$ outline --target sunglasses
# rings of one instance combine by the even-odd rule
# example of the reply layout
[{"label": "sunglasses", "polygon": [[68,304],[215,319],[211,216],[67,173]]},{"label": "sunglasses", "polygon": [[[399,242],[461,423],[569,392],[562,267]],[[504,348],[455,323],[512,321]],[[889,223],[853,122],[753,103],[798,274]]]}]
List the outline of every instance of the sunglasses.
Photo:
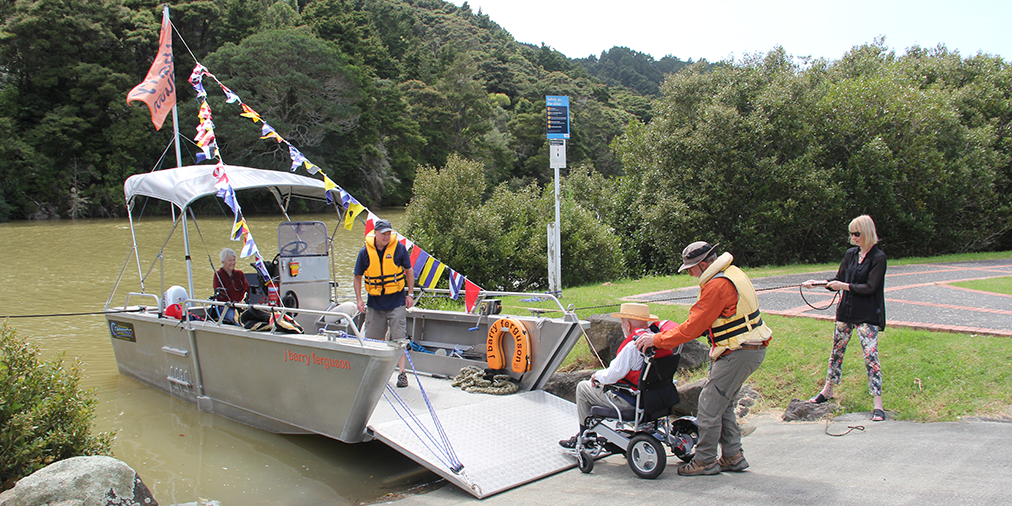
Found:
[{"label": "sunglasses", "polygon": [[861,232],[859,231],[851,231],[850,234],[855,237],[861,237]]}]

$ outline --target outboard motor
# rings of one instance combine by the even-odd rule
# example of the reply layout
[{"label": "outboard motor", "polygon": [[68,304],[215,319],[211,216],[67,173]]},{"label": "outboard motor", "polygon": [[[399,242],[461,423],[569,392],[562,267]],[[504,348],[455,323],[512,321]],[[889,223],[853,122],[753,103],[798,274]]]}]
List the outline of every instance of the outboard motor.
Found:
[{"label": "outboard motor", "polygon": [[163,293],[162,300],[162,311],[164,312],[166,308],[174,304],[179,304],[182,306],[184,301],[189,298],[186,289],[181,286],[175,285],[170,287]]}]

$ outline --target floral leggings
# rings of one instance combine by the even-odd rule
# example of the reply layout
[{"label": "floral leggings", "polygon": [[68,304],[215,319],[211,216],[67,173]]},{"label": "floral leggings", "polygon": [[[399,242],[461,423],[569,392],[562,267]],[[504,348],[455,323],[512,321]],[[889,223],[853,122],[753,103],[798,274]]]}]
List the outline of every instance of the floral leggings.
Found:
[{"label": "floral leggings", "polygon": [[882,388],[882,379],[877,347],[877,340],[879,329],[876,325],[864,323],[859,325],[837,321],[835,326],[833,347],[830,358],[827,376],[827,381],[831,381],[835,384],[840,384],[842,373],[842,365],[847,346],[854,330],[856,329],[863,349],[869,381],[869,393],[874,396],[881,396]]}]

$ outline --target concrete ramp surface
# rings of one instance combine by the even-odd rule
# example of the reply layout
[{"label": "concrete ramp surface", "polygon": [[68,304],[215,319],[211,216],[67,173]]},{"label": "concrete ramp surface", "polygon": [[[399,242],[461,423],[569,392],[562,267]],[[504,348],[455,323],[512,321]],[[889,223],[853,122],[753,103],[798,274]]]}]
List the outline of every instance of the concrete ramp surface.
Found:
[{"label": "concrete ramp surface", "polygon": [[[435,443],[413,422],[409,425],[403,418],[410,418],[388,391],[377,406],[368,426],[370,434],[480,499],[522,485],[576,466],[576,459],[558,445],[558,441],[574,434],[577,428],[575,404],[540,390],[502,396],[464,392],[450,385],[450,380],[418,376],[417,380],[409,375],[410,387],[393,389],[431,436]],[[419,381],[426,393],[453,452],[464,468],[456,474],[449,467],[450,459],[440,447],[441,439],[419,389]],[[397,412],[391,404],[391,399],[397,407]]]}]

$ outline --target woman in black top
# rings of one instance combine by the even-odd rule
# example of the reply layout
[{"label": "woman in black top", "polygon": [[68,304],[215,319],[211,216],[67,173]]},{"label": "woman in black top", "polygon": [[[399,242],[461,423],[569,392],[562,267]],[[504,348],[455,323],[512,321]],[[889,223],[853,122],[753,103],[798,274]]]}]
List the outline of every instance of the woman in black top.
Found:
[{"label": "woman in black top", "polygon": [[828,289],[842,292],[842,298],[837,310],[833,347],[830,358],[826,382],[821,392],[808,402],[821,403],[832,398],[833,384],[840,384],[843,358],[852,333],[856,329],[863,349],[869,381],[869,392],[874,398],[873,421],[881,421],[885,419],[881,396],[882,380],[877,348],[878,334],[886,325],[884,298],[884,283],[886,268],[886,255],[877,247],[878,238],[875,226],[870,216],[863,215],[852,220],[849,226],[851,243],[857,246],[847,250],[836,276],[822,283],[815,280],[806,281],[803,285],[807,289],[817,284],[825,284]]}]

